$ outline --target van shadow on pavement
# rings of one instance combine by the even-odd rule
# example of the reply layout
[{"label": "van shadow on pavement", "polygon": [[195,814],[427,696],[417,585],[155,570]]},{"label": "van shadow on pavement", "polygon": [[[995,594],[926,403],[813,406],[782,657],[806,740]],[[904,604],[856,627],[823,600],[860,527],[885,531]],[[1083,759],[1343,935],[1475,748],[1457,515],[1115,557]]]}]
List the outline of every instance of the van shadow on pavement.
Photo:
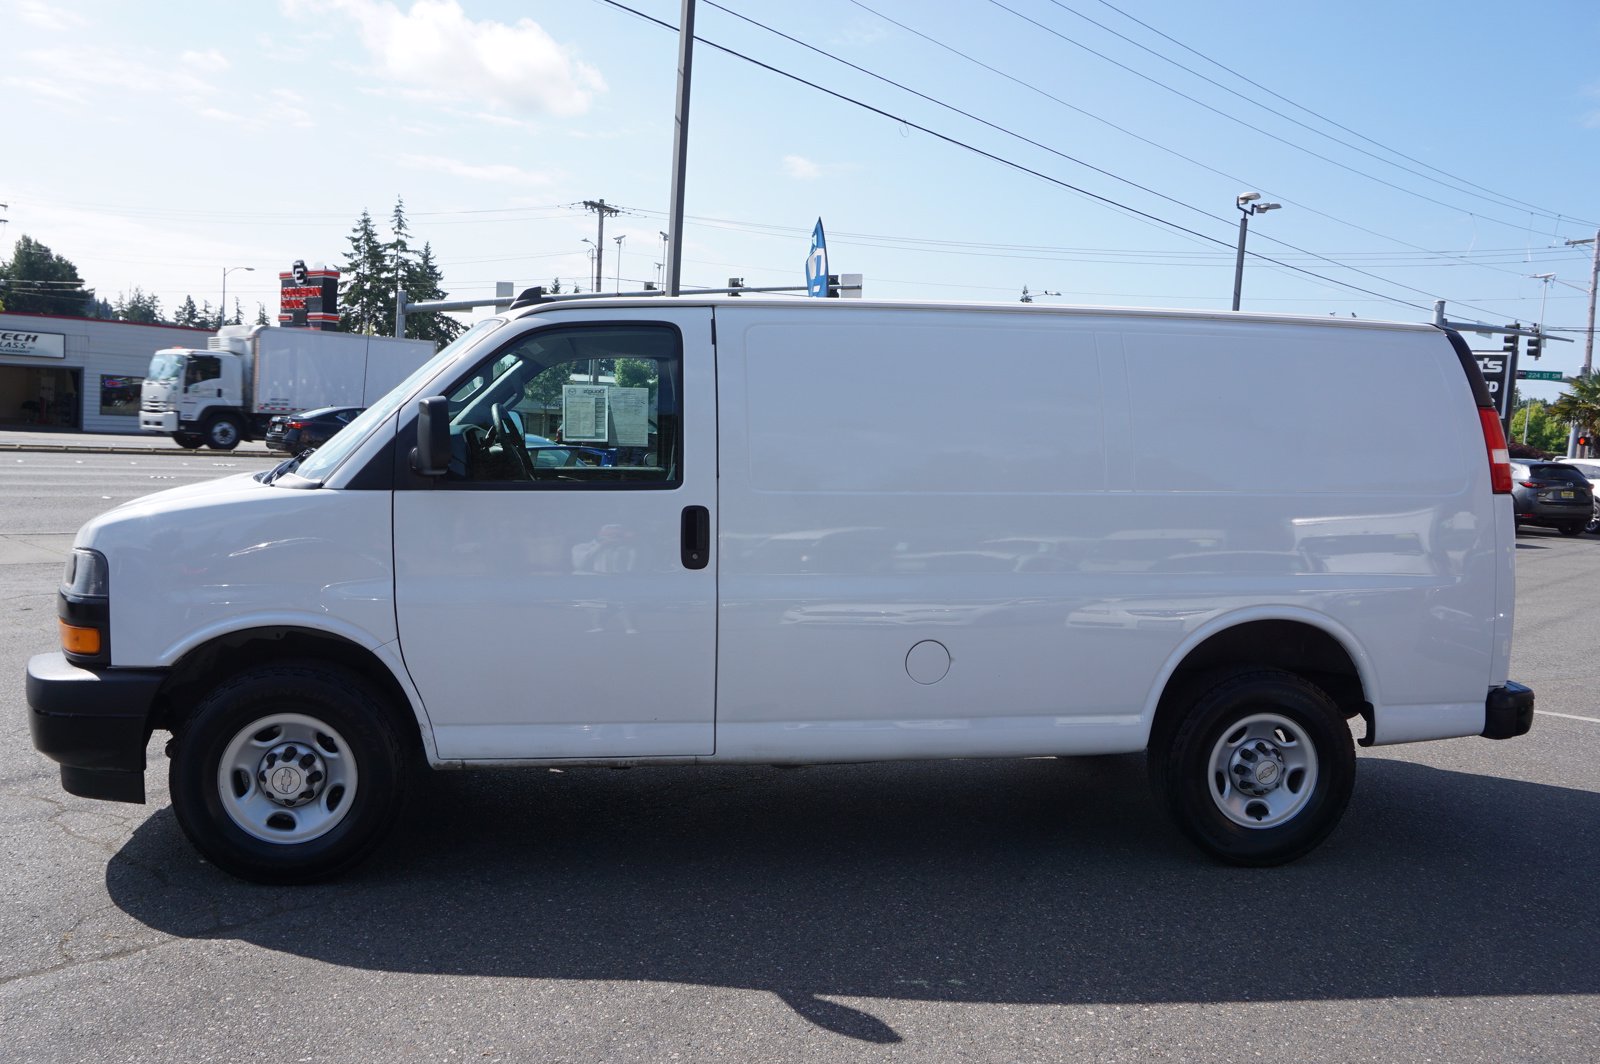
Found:
[{"label": "van shadow on pavement", "polygon": [[772,991],[815,1025],[868,1043],[900,1040],[885,1022],[822,996],[998,1003],[1152,1003],[1600,993],[1600,923],[1588,917],[1600,867],[1600,794],[1362,757],[1352,807],[1335,836],[1305,860],[1279,869],[1230,869],[1199,856],[1168,827],[1146,792],[1142,755],[1073,760],[979,761],[801,768],[659,768],[440,774],[420,784],[407,819],[375,858],[341,881],[307,888],[266,888],[235,881],[197,859],[164,809],[140,827],[106,869],[110,897],[133,918],[176,937],[233,939],[323,962],[379,971],[524,978],[663,981]]}]

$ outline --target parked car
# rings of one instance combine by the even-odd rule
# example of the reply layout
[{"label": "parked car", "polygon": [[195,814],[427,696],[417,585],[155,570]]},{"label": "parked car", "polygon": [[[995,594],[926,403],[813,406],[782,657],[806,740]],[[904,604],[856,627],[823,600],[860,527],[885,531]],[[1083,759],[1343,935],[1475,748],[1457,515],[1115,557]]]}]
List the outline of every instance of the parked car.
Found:
[{"label": "parked car", "polygon": [[609,467],[615,465],[615,452],[593,447],[559,443],[546,437],[534,434],[525,434],[524,439],[526,449],[536,469],[558,468],[572,466],[594,466]]},{"label": "parked car", "polygon": [[1554,528],[1565,536],[1577,536],[1591,526],[1595,516],[1594,489],[1584,471],[1573,465],[1553,461],[1549,462],[1511,462],[1516,525],[1530,525]]},{"label": "parked car", "polygon": [[361,407],[325,407],[290,415],[279,415],[271,419],[265,441],[268,450],[296,454],[319,447],[363,411]]},{"label": "parked car", "polygon": [[1572,465],[1582,471],[1596,493],[1596,502],[1592,517],[1586,527],[1586,531],[1592,534],[1600,534],[1600,459],[1589,459],[1564,457],[1555,460],[1559,462]]}]

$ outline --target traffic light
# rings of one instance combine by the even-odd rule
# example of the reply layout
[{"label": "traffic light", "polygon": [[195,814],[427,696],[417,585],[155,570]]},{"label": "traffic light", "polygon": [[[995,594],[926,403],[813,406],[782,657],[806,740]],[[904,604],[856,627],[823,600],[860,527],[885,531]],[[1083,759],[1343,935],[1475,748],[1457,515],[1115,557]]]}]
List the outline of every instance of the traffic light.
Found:
[{"label": "traffic light", "polygon": [[1539,326],[1535,326],[1535,334],[1529,337],[1526,349],[1527,356],[1535,360],[1540,359],[1542,352],[1542,337]]},{"label": "traffic light", "polygon": [[[1519,338],[1517,333],[1511,332],[1504,337],[1503,344],[1503,351],[1508,357],[1516,354],[1518,347],[1518,342]],[[1520,328],[1520,323],[1514,323],[1506,328],[1513,329]]]},{"label": "traffic light", "polygon": [[829,274],[827,277],[827,297],[837,298],[841,295],[839,290],[840,280],[839,275]]},{"label": "traffic light", "polygon": [[728,282],[729,294],[732,296],[738,296],[741,288],[745,287],[744,277],[729,277]]},{"label": "traffic light", "polygon": [[1586,435],[1579,435],[1576,439],[1576,445],[1585,451],[1594,443],[1593,437]]}]

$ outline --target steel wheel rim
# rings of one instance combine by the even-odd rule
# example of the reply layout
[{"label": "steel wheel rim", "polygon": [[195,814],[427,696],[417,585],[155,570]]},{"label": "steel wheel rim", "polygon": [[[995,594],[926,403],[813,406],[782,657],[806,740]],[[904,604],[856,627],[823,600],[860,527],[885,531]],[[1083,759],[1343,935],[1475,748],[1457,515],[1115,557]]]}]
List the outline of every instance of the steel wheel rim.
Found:
[{"label": "steel wheel rim", "polygon": [[1214,744],[1207,766],[1207,790],[1218,810],[1234,824],[1257,830],[1282,826],[1303,811],[1315,792],[1319,776],[1317,754],[1311,738],[1300,724],[1282,713],[1254,713],[1230,725]]},{"label": "steel wheel rim", "polygon": [[343,736],[325,722],[303,714],[279,713],[262,717],[238,731],[225,748],[218,765],[216,781],[218,797],[231,822],[254,839],[277,845],[300,844],[320,838],[339,825],[348,816],[358,789],[359,775],[355,758]]}]

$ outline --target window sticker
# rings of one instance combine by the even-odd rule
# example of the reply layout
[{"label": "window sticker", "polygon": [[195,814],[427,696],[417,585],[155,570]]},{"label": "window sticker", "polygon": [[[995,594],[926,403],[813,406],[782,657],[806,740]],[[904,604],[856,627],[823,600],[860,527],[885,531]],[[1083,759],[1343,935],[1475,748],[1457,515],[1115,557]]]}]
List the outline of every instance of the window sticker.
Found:
[{"label": "window sticker", "polygon": [[562,439],[566,441],[605,442],[608,438],[607,427],[608,423],[609,389],[607,385],[564,385],[563,393]]},{"label": "window sticker", "polygon": [[619,387],[611,390],[610,399],[610,413],[616,436],[616,445],[620,447],[648,447],[648,415],[649,389],[641,387]]}]

